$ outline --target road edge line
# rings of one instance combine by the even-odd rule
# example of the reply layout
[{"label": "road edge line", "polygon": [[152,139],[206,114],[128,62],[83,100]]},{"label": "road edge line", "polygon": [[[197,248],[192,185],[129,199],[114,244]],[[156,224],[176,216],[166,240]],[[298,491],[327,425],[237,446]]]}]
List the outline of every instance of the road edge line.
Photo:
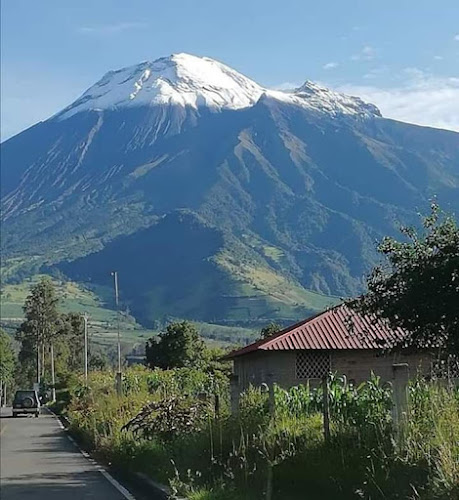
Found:
[{"label": "road edge line", "polygon": [[64,431],[64,433],[69,440],[77,449],[84,458],[89,461],[94,468],[104,476],[104,478],[108,481],[128,500],[136,500],[134,496],[120,483],[100,464],[95,460],[85,451],[81,448],[75,440],[68,432],[62,423],[58,415],[49,408],[47,409],[57,422],[60,429]]}]

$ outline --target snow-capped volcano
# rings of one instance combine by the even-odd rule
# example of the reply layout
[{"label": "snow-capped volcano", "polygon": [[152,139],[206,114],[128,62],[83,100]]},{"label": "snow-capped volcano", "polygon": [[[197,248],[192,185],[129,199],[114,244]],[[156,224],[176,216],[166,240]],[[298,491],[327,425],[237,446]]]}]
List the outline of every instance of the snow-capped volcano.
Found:
[{"label": "snow-capped volcano", "polygon": [[336,113],[351,114],[359,114],[381,116],[379,109],[375,105],[365,102],[358,97],[350,96],[340,93],[332,91],[313,82],[307,81],[301,86],[293,90],[291,95],[302,100],[303,102],[307,102],[309,106],[319,108],[325,111]]},{"label": "snow-capped volcano", "polygon": [[256,103],[264,89],[253,81],[225,65],[209,58],[181,53],[158,59],[152,62],[146,61],[137,65],[109,72],[98,82],[87,90],[79,99],[60,114],[60,118],[66,118],[78,112],[86,110],[107,109],[135,105],[173,104],[195,108],[203,106],[216,110],[225,109],[238,109],[248,107]]},{"label": "snow-capped volcano", "polygon": [[75,280],[103,287],[110,286],[110,272],[116,268],[123,277],[123,298],[135,317],[152,326],[169,317],[229,325],[248,322],[296,320],[326,306],[315,292],[339,296],[353,296],[362,292],[362,278],[380,258],[374,250],[374,241],[397,233],[397,225],[412,226],[418,223],[418,210],[428,206],[433,195],[448,212],[459,214],[459,134],[384,119],[374,106],[309,82],[287,91],[269,90],[232,69],[211,59],[179,54],[108,73],[72,105],[1,144],[2,255],[7,263],[4,275],[16,279],[53,269]]},{"label": "snow-capped volcano", "polygon": [[105,74],[101,80],[87,90],[80,98],[57,115],[62,120],[82,111],[113,109],[129,106],[162,105],[172,104],[195,109],[205,107],[213,111],[228,109],[236,110],[253,106],[263,96],[295,105],[333,114],[381,115],[375,106],[365,103],[361,99],[337,93],[308,81],[299,88],[288,91],[279,91],[267,89],[229,67],[210,58],[181,53],[158,59],[152,62],[148,61]]}]

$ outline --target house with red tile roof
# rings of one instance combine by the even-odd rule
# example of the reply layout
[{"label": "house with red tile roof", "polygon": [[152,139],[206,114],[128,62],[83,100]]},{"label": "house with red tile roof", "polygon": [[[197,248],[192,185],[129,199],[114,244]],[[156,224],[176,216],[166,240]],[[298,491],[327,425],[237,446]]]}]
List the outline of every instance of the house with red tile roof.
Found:
[{"label": "house with red tile roof", "polygon": [[393,366],[406,363],[412,377],[418,373],[425,375],[430,373],[433,358],[430,352],[399,347],[408,334],[400,328],[392,329],[384,322],[375,318],[361,315],[342,304],[286,328],[270,337],[258,341],[229,354],[223,358],[234,362],[233,379],[241,391],[251,385],[255,386],[270,382],[276,383],[285,388],[309,382],[317,382],[330,372],[346,376],[348,380],[358,383],[369,379],[372,372],[381,377],[383,381],[390,381],[393,376]]}]

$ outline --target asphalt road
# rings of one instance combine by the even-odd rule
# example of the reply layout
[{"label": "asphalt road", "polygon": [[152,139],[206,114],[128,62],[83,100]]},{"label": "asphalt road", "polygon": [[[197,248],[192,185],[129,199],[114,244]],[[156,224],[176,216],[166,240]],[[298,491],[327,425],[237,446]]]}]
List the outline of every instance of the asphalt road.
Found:
[{"label": "asphalt road", "polygon": [[0,496],[2,500],[24,500],[28,499],[41,500],[74,500],[78,499],[123,500],[134,498],[104,471],[85,457],[69,439],[56,418],[49,414],[43,414],[38,418],[23,416],[16,418],[11,418],[11,409],[5,408],[1,409],[0,432],[1,460],[0,465]]}]

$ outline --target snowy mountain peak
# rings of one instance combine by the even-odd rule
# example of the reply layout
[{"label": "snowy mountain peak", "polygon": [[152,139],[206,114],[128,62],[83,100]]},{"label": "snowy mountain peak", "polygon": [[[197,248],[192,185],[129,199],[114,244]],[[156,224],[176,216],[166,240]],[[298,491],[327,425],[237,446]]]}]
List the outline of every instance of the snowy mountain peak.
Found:
[{"label": "snowy mountain peak", "polygon": [[146,61],[137,65],[106,73],[102,79],[89,89],[76,101],[60,114],[60,118],[66,118],[78,112],[86,110],[107,109],[133,105],[172,104],[196,108],[203,106],[213,109],[238,109],[251,106],[256,103],[264,89],[253,81],[225,65],[210,58],[199,57],[184,53],[179,53],[150,62]]},{"label": "snowy mountain peak", "polygon": [[380,112],[375,106],[365,103],[360,99],[335,92],[309,81],[297,88],[289,91],[268,90],[240,73],[217,61],[206,57],[199,57],[184,53],[180,53],[106,73],[101,80],[91,87],[76,101],[57,115],[61,119],[65,119],[81,111],[112,109],[129,106],[170,104],[197,109],[203,107],[216,111],[251,107],[263,96],[279,101],[283,101],[301,107],[332,114],[372,115],[380,116]]},{"label": "snowy mountain peak", "polygon": [[357,97],[347,95],[333,91],[316,83],[307,80],[304,84],[297,88],[282,91],[276,90],[270,90],[265,93],[265,98],[287,103],[316,112],[323,113],[334,116],[341,115],[351,115],[363,117],[381,116],[379,109],[372,104],[367,103]]},{"label": "snowy mountain peak", "polygon": [[316,83],[307,80],[303,85],[292,91],[294,96],[307,100],[310,105],[322,108],[327,111],[348,114],[356,114],[381,116],[379,109],[372,104],[367,103],[357,97],[347,95],[333,91]]}]

